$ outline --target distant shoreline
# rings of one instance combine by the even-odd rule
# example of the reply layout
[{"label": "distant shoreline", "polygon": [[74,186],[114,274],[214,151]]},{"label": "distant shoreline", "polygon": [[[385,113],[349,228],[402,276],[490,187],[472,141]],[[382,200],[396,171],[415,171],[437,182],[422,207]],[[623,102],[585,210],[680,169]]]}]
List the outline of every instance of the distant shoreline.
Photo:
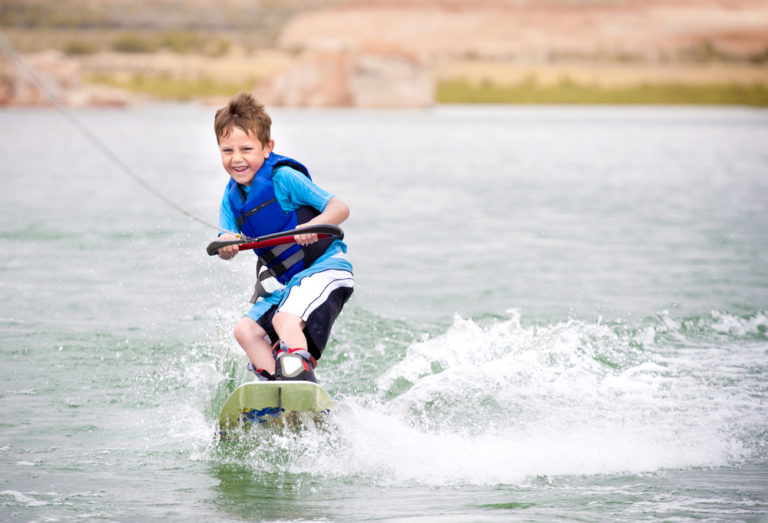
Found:
[{"label": "distant shoreline", "polygon": [[754,107],[768,107],[768,86],[761,84],[744,85],[723,83],[717,84],[648,83],[639,85],[609,86],[576,83],[566,80],[554,85],[542,85],[527,83],[508,85],[483,84],[474,85],[464,80],[444,81],[438,84],[436,98],[439,103],[446,104],[525,104],[529,105],[544,104],[579,105],[740,105]]},{"label": "distant shoreline", "polygon": [[[525,64],[465,60],[452,62],[430,70],[434,80],[434,104],[499,104],[706,105],[737,105],[753,107],[768,107],[768,67],[728,63],[680,64],[634,64],[586,61],[565,63]],[[296,56],[273,49],[264,49],[253,53],[231,54],[215,57],[167,52],[149,53],[103,53],[81,56],[72,56],[54,50],[23,56],[34,69],[56,87],[68,105],[96,107],[127,106],[148,101],[220,103],[239,91],[255,90],[263,80],[296,65]],[[12,75],[10,82],[19,93],[28,93],[26,98],[0,98],[0,106],[30,106],[47,104],[44,96],[28,94],[35,87],[14,85],[25,81],[14,68],[5,66],[5,79]]]}]

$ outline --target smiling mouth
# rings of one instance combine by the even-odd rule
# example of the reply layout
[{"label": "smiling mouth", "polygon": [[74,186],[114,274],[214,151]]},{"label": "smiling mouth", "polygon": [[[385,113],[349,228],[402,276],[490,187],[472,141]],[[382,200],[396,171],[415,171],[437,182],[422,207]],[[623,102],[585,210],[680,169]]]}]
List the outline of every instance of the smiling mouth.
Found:
[{"label": "smiling mouth", "polygon": [[238,173],[242,173],[248,170],[248,166],[237,166],[232,168],[233,170],[234,171]]}]

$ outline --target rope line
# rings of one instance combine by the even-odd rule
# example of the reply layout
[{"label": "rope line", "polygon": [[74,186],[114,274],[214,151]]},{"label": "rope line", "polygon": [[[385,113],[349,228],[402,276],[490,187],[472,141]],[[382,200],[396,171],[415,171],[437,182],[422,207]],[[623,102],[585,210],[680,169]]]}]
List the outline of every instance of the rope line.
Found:
[{"label": "rope line", "polygon": [[94,145],[102,154],[122,172],[164,203],[180,213],[204,226],[222,232],[234,232],[225,230],[202,219],[182,207],[163,194],[138,174],[117,155],[72,112],[66,106],[55,90],[44,81],[27,63],[16,51],[4,35],[0,32],[0,46],[5,54],[17,67],[24,75],[82,135]]}]

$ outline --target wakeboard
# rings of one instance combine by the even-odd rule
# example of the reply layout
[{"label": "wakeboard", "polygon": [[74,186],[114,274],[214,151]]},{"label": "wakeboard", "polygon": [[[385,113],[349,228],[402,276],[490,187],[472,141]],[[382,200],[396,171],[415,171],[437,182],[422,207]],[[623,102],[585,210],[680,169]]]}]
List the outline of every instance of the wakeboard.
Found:
[{"label": "wakeboard", "polygon": [[335,405],[329,394],[318,384],[306,381],[256,381],[239,385],[227,398],[218,417],[219,434],[223,438],[239,430],[248,430],[253,426],[300,426],[309,423],[319,423]]}]

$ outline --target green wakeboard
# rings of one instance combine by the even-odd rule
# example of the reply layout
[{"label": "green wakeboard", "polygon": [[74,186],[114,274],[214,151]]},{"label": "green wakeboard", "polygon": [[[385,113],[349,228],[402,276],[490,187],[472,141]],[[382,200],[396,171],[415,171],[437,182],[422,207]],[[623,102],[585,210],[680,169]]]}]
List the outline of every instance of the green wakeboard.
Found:
[{"label": "green wakeboard", "polygon": [[243,384],[237,387],[226,400],[218,417],[218,421],[220,436],[224,438],[227,434],[239,429],[247,430],[256,425],[298,426],[304,424],[308,421],[316,423],[321,422],[324,415],[336,405],[326,391],[316,383],[305,381],[257,381]]}]

